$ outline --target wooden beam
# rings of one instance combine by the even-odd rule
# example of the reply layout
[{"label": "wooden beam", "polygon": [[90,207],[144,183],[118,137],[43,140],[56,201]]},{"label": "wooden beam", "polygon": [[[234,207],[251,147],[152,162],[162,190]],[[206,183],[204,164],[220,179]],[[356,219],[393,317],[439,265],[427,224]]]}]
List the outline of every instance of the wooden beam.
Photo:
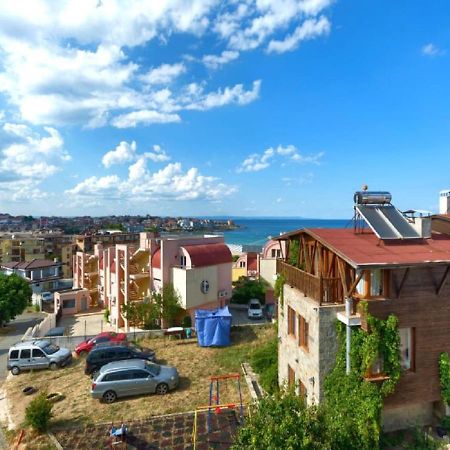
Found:
[{"label": "wooden beam", "polygon": [[351,296],[356,287],[364,275],[365,271],[361,271],[359,275],[356,278],[352,284],[348,292],[348,295]]},{"label": "wooden beam", "polygon": [[337,260],[338,264],[338,269],[340,274],[341,282],[343,288],[344,294],[345,297],[349,297],[348,296],[347,277],[346,276],[345,269],[341,260],[339,259]]},{"label": "wooden beam", "polygon": [[332,255],[329,266],[328,271],[328,278],[330,278],[334,267],[336,255],[335,253],[332,253]]},{"label": "wooden beam", "polygon": [[399,287],[397,291],[397,298],[399,298],[402,290],[404,286],[410,271],[410,270],[409,266],[408,269],[407,267],[403,276]]},{"label": "wooden beam", "polygon": [[[279,241],[278,241],[280,248],[280,253],[283,260],[285,260],[285,256],[283,250],[283,248],[281,240]],[[285,240],[284,242],[286,242]]]},{"label": "wooden beam", "polygon": [[447,266],[447,267],[444,274],[442,279],[437,290],[437,295],[440,295],[447,281],[449,273],[450,273],[450,266]]},{"label": "wooden beam", "polygon": [[314,245],[311,254],[311,267],[310,272],[313,273],[314,273],[313,268],[314,270],[315,262],[315,257],[318,243],[317,240],[314,243]]}]

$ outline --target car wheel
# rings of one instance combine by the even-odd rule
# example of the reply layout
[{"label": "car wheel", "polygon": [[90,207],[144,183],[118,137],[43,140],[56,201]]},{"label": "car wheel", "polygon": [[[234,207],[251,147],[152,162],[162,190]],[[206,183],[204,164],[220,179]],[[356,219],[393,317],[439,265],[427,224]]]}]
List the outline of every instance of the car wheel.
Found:
[{"label": "car wheel", "polygon": [[165,383],[161,383],[157,385],[156,389],[156,393],[159,395],[166,395],[169,390],[169,388],[167,384]]},{"label": "car wheel", "polygon": [[115,392],[110,390],[110,391],[105,392],[103,396],[103,399],[106,403],[110,404],[114,402],[116,400],[117,396]]},{"label": "car wheel", "polygon": [[49,368],[53,371],[57,369],[58,367],[58,366],[55,362],[51,362],[53,363],[50,363]]},{"label": "car wheel", "polygon": [[18,375],[20,372],[20,368],[16,366],[14,366],[13,368],[12,366],[11,373],[14,375]]}]

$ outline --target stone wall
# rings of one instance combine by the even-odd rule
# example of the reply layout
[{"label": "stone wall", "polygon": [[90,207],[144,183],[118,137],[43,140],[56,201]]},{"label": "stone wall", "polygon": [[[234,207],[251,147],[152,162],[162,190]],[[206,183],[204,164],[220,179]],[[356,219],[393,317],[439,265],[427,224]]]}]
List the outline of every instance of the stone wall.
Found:
[{"label": "stone wall", "polygon": [[403,406],[389,407],[384,407],[382,415],[382,427],[385,432],[388,432],[397,430],[410,428],[423,425],[430,425],[433,420],[433,416],[434,406],[432,402],[418,402],[416,403],[409,403]]},{"label": "stone wall", "polygon": [[[282,385],[287,382],[288,374],[288,364],[295,372],[296,383],[300,380],[306,388],[308,405],[320,402],[323,398],[323,382],[325,377],[334,364],[337,351],[337,343],[335,327],[336,313],[344,310],[344,305],[334,306],[319,306],[318,302],[304,295],[298,290],[285,284],[284,289],[284,303],[283,308],[279,308],[279,328],[278,332],[279,342],[279,363],[278,367],[280,384]],[[299,346],[298,333],[298,314],[303,316],[309,325],[308,351]],[[296,311],[295,337],[288,334],[288,305]]]}]

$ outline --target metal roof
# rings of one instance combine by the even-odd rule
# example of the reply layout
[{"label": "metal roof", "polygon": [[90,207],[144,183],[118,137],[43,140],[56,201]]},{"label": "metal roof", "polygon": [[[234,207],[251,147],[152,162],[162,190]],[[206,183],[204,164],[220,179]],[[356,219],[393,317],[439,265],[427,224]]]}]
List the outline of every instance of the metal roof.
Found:
[{"label": "metal roof", "polygon": [[355,233],[353,229],[316,229],[299,229],[275,238],[277,240],[286,240],[303,233],[308,234],[336,253],[354,267],[367,266],[378,266],[382,267],[391,266],[409,266],[429,264],[450,264],[450,236],[434,233],[430,239],[423,240],[385,241],[380,240],[373,232]]}]

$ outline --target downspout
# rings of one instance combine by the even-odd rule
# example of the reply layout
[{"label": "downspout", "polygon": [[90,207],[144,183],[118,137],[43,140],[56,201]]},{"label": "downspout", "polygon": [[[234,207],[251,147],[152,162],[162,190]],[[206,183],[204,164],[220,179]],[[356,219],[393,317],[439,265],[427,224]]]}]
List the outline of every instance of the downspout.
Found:
[{"label": "downspout", "polygon": [[345,310],[347,318],[346,333],[346,374],[350,374],[351,368],[350,351],[351,353],[351,333],[350,318],[352,310],[352,302],[353,304],[352,298],[346,296],[345,301]]}]

